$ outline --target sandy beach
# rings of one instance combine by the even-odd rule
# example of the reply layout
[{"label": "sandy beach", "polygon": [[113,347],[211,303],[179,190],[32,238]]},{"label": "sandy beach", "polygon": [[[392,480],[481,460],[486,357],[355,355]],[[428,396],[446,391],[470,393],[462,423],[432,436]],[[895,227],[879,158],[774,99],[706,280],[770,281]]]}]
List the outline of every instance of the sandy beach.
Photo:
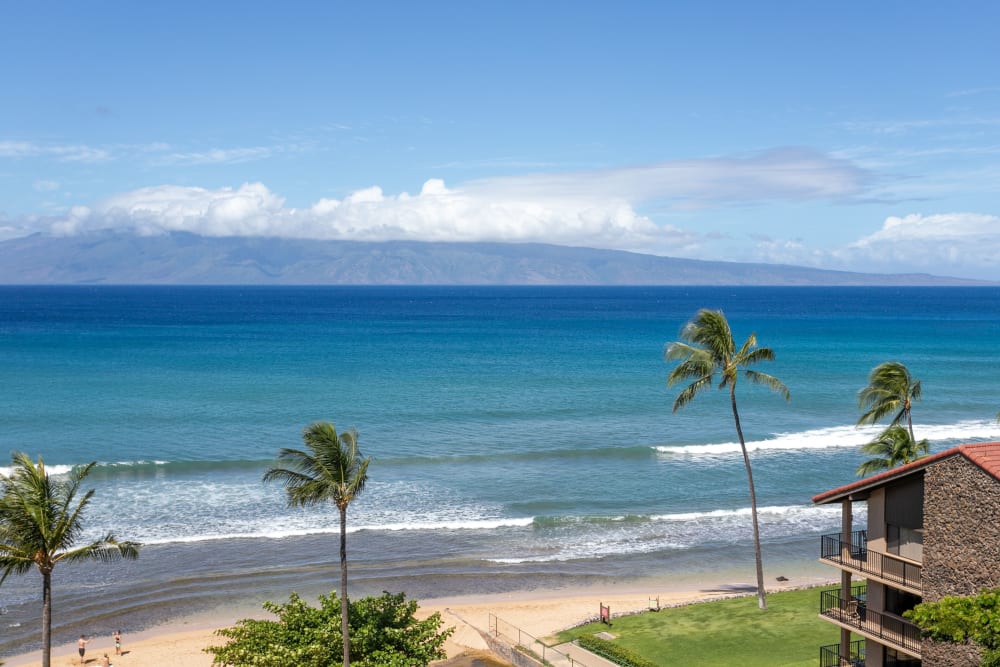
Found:
[{"label": "sandy beach", "polygon": [[[486,646],[479,633],[488,631],[490,614],[538,638],[544,638],[565,629],[596,618],[601,603],[609,606],[613,615],[638,612],[655,605],[668,606],[732,596],[745,590],[746,583],[706,582],[686,590],[640,590],[632,588],[561,591],[537,591],[481,596],[467,596],[428,600],[421,603],[420,612],[422,617],[440,611],[447,627],[454,627],[455,631],[446,646],[449,658],[471,651],[485,650]],[[214,630],[229,625],[236,619],[219,617],[198,617],[159,627],[123,638],[123,656],[115,656],[112,636],[95,636],[86,650],[85,665],[98,665],[103,654],[107,653],[116,667],[135,667],[153,665],[160,667],[211,667],[211,656],[202,649],[218,642]],[[75,643],[53,647],[52,664],[59,667],[81,664]],[[39,651],[4,659],[5,667],[35,667],[41,664]],[[780,585],[784,589],[827,583],[811,577],[793,577]]]}]

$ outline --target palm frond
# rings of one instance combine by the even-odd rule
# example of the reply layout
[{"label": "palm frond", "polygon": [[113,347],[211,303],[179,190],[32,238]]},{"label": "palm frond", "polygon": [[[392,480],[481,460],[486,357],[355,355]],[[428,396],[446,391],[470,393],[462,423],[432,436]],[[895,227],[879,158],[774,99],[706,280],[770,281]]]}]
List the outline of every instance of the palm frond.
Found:
[{"label": "palm frond", "polygon": [[905,421],[909,422],[913,402],[919,400],[921,393],[920,381],[913,379],[907,367],[899,361],[881,363],[870,372],[868,385],[858,392],[858,405],[862,413],[858,421],[859,425],[876,423],[890,417],[889,426],[896,426]]},{"label": "palm frond", "polygon": [[699,393],[703,390],[711,386],[711,376],[705,376],[690,384],[681,391],[676,398],[673,405],[673,412],[677,412],[681,408],[685,406]]},{"label": "palm frond", "polygon": [[664,346],[664,360],[667,361],[689,357],[695,353],[702,353],[707,352],[702,348],[693,346],[683,341],[675,341]]},{"label": "palm frond", "polygon": [[867,424],[873,424],[883,420],[887,416],[895,414],[889,425],[898,424],[900,419],[899,402],[891,397],[884,394],[877,394],[873,391],[868,397],[865,405],[866,409],[859,418],[858,425]]},{"label": "palm frond", "polygon": [[[93,488],[80,495],[84,481],[96,463],[79,466],[66,475],[50,476],[41,457],[36,462],[23,452],[13,452],[10,475],[0,475],[0,585],[12,574],[22,575],[36,568],[46,580],[60,561],[95,560],[111,560],[137,557],[140,545],[134,542],[117,542],[111,534],[92,544],[80,547],[75,544],[83,533],[83,514],[95,492]],[[43,662],[47,663],[51,649],[49,632],[43,628]],[[43,613],[50,613],[47,605]]]},{"label": "palm frond", "polygon": [[709,351],[716,360],[732,358],[735,352],[735,347],[731,330],[728,321],[721,310],[700,309],[692,320],[686,324],[681,333],[682,340],[689,341]]},{"label": "palm frond", "polygon": [[[739,350],[733,355],[735,358],[743,360],[744,364],[752,363],[749,359],[754,353],[757,347],[756,334],[752,333],[741,346]],[[760,348],[765,350],[768,348]]]},{"label": "palm frond", "polygon": [[753,383],[765,385],[790,400],[790,394],[787,387],[778,379],[767,374],[746,370],[745,366],[764,361],[772,361],[775,355],[771,348],[758,348],[756,334],[750,334],[737,351],[732,336],[731,328],[722,311],[702,309],[681,329],[681,340],[665,345],[664,357],[666,361],[680,360],[667,377],[668,387],[684,381],[693,381],[679,393],[672,408],[675,412],[690,402],[698,393],[712,384],[716,373],[720,375],[718,388],[723,389],[735,385],[740,370],[744,368],[746,377]]},{"label": "palm frond", "polygon": [[772,349],[768,347],[762,347],[753,349],[745,353],[741,352],[738,358],[741,359],[740,365],[747,366],[752,365],[764,361],[772,361],[776,358]]},{"label": "palm frond", "polygon": [[918,454],[914,460],[923,456],[929,455],[930,451],[930,445],[928,439],[925,438],[915,443],[915,450]]},{"label": "palm frond", "polygon": [[865,461],[856,469],[856,476],[863,477],[883,471],[888,469],[888,466],[884,459],[880,459],[876,458]]},{"label": "palm frond", "polygon": [[90,561],[111,562],[119,560],[133,560],[137,558],[141,543],[126,541],[119,542],[114,535],[109,533],[100,539],[92,543],[60,554],[56,561],[71,562]]},{"label": "palm frond", "polygon": [[771,390],[781,395],[786,401],[790,400],[790,392],[786,385],[779,379],[771,375],[746,368],[743,375],[753,384],[762,385],[766,386]]},{"label": "palm frond", "polygon": [[669,374],[667,380],[668,387],[680,382],[688,380],[696,380],[702,378],[711,378],[717,369],[707,354],[697,354],[689,357],[676,366]]},{"label": "palm frond", "polygon": [[873,457],[860,465],[856,472],[860,477],[877,471],[887,470],[916,460],[929,453],[929,442],[925,439],[914,443],[907,428],[897,425],[890,426],[880,433],[874,440],[861,446],[860,450],[863,454]]},{"label": "palm frond", "polygon": [[328,422],[315,422],[304,429],[302,438],[307,451],[286,448],[279,451],[278,463],[288,467],[275,467],[266,471],[263,478],[265,482],[277,481],[283,484],[289,504],[293,506],[311,505],[331,501],[339,507],[345,506],[364,490],[369,459],[362,458],[357,445],[358,435],[356,430],[350,429],[338,434],[334,425]]}]

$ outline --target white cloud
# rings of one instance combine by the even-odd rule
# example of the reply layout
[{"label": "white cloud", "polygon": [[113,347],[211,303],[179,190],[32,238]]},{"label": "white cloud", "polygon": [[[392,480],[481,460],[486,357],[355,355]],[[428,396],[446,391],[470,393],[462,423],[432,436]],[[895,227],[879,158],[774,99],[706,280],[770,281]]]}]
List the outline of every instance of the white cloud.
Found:
[{"label": "white cloud", "polygon": [[971,213],[949,213],[932,215],[912,214],[903,217],[891,216],[887,218],[879,231],[852,244],[853,247],[872,247],[876,245],[888,243],[898,243],[919,240],[979,242],[986,238],[998,238],[1000,218],[990,215]]},{"label": "white cloud", "polygon": [[521,176],[470,182],[452,189],[436,178],[427,181],[418,194],[387,195],[378,185],[356,191],[340,199],[322,199],[306,209],[286,208],[283,199],[260,183],[213,190],[169,185],[144,188],[113,196],[88,207],[76,207],[50,227],[52,232],[65,235],[98,228],[129,229],[141,234],[186,231],[209,236],[256,235],[319,239],[538,242],[623,249],[662,254],[694,252],[703,241],[702,235],[655,222],[636,211],[636,205],[649,200],[668,201],[673,208],[713,205],[719,202],[852,197],[862,191],[863,173],[847,163],[803,150],[786,150],[745,157],[679,161],[614,170]]},{"label": "white cloud", "polygon": [[83,162],[92,163],[103,162],[111,159],[112,155],[107,149],[91,147],[84,145],[40,144],[34,142],[18,141],[0,141],[0,157],[11,158],[51,157],[64,162]]},{"label": "white cloud", "polygon": [[260,184],[247,184],[238,189],[226,188],[215,190],[194,187],[164,186],[144,188],[114,196],[91,207],[74,206],[69,214],[52,225],[51,232],[62,235],[70,235],[89,230],[103,228],[127,229],[140,234],[151,235],[174,231],[188,231],[208,236],[274,235],[286,213],[282,208],[283,200]]},{"label": "white cloud", "polygon": [[977,128],[988,129],[997,127],[1000,123],[1000,117],[987,116],[959,117],[950,116],[946,118],[876,121],[852,121],[843,123],[839,126],[851,132],[869,133],[877,135],[900,135],[923,130],[942,129],[970,129]]},{"label": "white cloud", "polygon": [[183,153],[177,152],[164,156],[158,160],[158,163],[169,164],[187,164],[191,165],[214,164],[236,164],[270,157],[275,151],[270,147],[248,147],[247,148],[215,149]]},{"label": "white cloud", "polygon": [[59,183],[55,181],[41,179],[43,180],[36,180],[33,184],[34,189],[39,192],[51,192],[59,189]]},{"label": "white cloud", "polygon": [[0,141],[0,157],[8,157],[17,158],[37,155],[39,150],[37,146],[31,142],[15,141]]},{"label": "white cloud", "polygon": [[944,213],[931,215],[915,214],[887,217],[879,230],[842,247],[830,250],[815,249],[797,241],[767,239],[756,243],[752,260],[875,273],[906,273],[915,272],[994,280],[1000,279],[1000,216],[975,213]]},{"label": "white cloud", "polygon": [[837,253],[841,257],[854,263],[864,262],[883,263],[892,266],[906,265],[939,274],[962,268],[975,268],[995,271],[1000,257],[1000,217],[976,213],[946,213],[932,215],[912,214],[901,217],[889,216],[880,230],[853,243]]},{"label": "white cloud", "polygon": [[664,199],[705,202],[795,200],[823,198],[844,199],[859,195],[863,190],[867,174],[847,162],[805,149],[780,149],[749,156],[672,161],[645,166],[595,171],[491,179],[469,183],[466,189],[498,196],[567,197],[582,199],[611,197],[633,202]]},{"label": "white cloud", "polygon": [[[450,188],[440,179],[427,180],[418,193],[387,194],[378,185],[354,191],[339,199],[324,198],[305,208],[287,207],[283,198],[261,183],[215,189],[169,185],[149,187],[118,194],[89,206],[74,206],[62,217],[22,219],[18,225],[5,224],[4,236],[18,229],[68,235],[96,229],[124,229],[147,235],[184,231],[207,236],[255,236],[376,241],[390,240],[536,242],[630,250],[653,254],[784,263],[882,273],[921,271],[943,275],[996,277],[1000,252],[1000,217],[977,213],[914,214],[888,217],[877,231],[834,250],[813,248],[802,241],[758,235],[752,250],[713,229],[692,231],[656,221],[639,211],[643,202],[653,202],[656,210],[666,212],[749,203],[816,200],[855,201],[871,194],[865,173],[848,162],[807,151],[785,150],[744,157],[675,161],[640,167],[475,180]],[[43,189],[59,185],[39,180],[35,187]]]},{"label": "white cloud", "polygon": [[972,96],[995,93],[1000,93],[1000,87],[994,86],[988,86],[986,87],[974,88],[954,91],[946,94],[945,97],[963,97]]},{"label": "white cloud", "polygon": [[386,195],[379,186],[358,190],[341,199],[323,199],[306,209],[285,208],[283,199],[259,183],[215,190],[192,187],[170,186],[151,187],[117,195],[89,207],[76,207],[50,227],[53,233],[67,235],[103,228],[128,229],[145,235],[184,230],[206,236],[240,236],[255,235],[303,238],[360,240],[493,241],[543,242],[634,249],[653,248],[667,249],[695,242],[697,237],[669,227],[660,227],[621,201],[598,202],[549,199],[543,202],[526,199],[495,200],[446,187],[442,180],[427,180],[419,194]]},{"label": "white cloud", "polygon": [[98,147],[79,144],[49,144],[27,141],[0,141],[0,158],[47,158],[62,162],[97,163],[123,159],[139,159],[158,165],[233,164],[268,158],[276,154],[301,151],[305,144],[294,144],[230,148],[210,148],[205,150],[184,152],[172,149],[170,144],[163,142],[152,142],[141,144],[116,144]]},{"label": "white cloud", "polygon": [[0,211],[0,241],[23,237],[30,234],[34,231],[24,219],[16,221],[9,218],[4,212]]}]

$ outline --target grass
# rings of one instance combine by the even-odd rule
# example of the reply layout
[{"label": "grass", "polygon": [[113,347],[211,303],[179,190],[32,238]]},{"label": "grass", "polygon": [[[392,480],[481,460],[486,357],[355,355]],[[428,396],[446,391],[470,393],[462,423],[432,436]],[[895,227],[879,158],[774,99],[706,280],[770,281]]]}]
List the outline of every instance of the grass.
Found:
[{"label": "grass", "polygon": [[613,619],[611,629],[599,622],[578,627],[558,634],[561,641],[569,641],[581,635],[607,631],[617,636],[616,642],[660,665],[689,665],[695,667],[729,667],[737,664],[741,667],[814,667],[818,664],[819,646],[838,643],[839,633],[835,626],[818,617],[820,588],[775,593],[768,595],[768,611],[758,610],[756,595],[752,596],[694,604]]}]

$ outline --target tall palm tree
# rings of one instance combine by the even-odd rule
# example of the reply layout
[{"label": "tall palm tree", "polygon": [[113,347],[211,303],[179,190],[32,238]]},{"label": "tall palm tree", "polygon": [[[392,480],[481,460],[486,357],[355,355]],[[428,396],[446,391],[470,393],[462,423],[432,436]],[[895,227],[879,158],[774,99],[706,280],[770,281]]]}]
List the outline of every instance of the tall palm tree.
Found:
[{"label": "tall palm tree", "polygon": [[913,441],[908,431],[904,427],[897,425],[886,429],[873,441],[862,446],[861,450],[864,454],[874,456],[860,465],[855,473],[859,476],[864,476],[888,469],[914,461],[929,453],[929,445],[926,439],[917,442]]},{"label": "tall palm tree", "polygon": [[370,458],[363,458],[358,448],[358,432],[352,429],[338,435],[334,425],[328,422],[317,422],[307,427],[302,436],[308,451],[284,448],[279,451],[278,462],[282,467],[271,468],[264,475],[264,482],[278,481],[284,485],[288,502],[292,506],[307,506],[328,502],[334,503],[339,511],[340,527],[341,601],[341,628],[343,644],[343,666],[350,667],[349,645],[346,538],[347,510],[351,502],[364,491]]},{"label": "tall palm tree", "polygon": [[921,382],[913,378],[905,365],[896,361],[881,363],[870,372],[868,385],[858,393],[858,406],[863,412],[858,421],[858,425],[873,424],[891,415],[890,427],[905,423],[911,441],[917,442],[913,432],[911,412],[913,403],[921,398]]},{"label": "tall palm tree", "polygon": [[668,377],[668,387],[685,380],[693,381],[679,393],[673,405],[673,412],[686,405],[699,393],[713,385],[717,373],[720,379],[718,389],[728,389],[732,411],[748,479],[753,529],[759,608],[767,609],[765,591],[755,489],[751,465],[742,430],[735,394],[737,379],[741,374],[751,383],[764,385],[790,400],[789,389],[776,377],[746,368],[758,362],[774,360],[774,353],[770,348],[758,347],[755,334],[751,334],[737,350],[729,324],[722,311],[702,309],[681,330],[680,341],[669,344],[665,350],[665,360],[681,360]]},{"label": "tall palm tree", "polygon": [[49,667],[51,656],[51,621],[52,613],[51,576],[56,563],[95,560],[104,562],[137,558],[140,544],[128,541],[118,541],[111,532],[88,544],[77,545],[83,533],[82,514],[96,490],[90,488],[77,502],[76,498],[82,483],[96,463],[76,467],[67,476],[50,477],[40,456],[36,465],[25,453],[13,452],[10,475],[0,475],[0,584],[11,574],[24,574],[36,566],[41,575],[43,590],[42,625],[42,666]]}]

